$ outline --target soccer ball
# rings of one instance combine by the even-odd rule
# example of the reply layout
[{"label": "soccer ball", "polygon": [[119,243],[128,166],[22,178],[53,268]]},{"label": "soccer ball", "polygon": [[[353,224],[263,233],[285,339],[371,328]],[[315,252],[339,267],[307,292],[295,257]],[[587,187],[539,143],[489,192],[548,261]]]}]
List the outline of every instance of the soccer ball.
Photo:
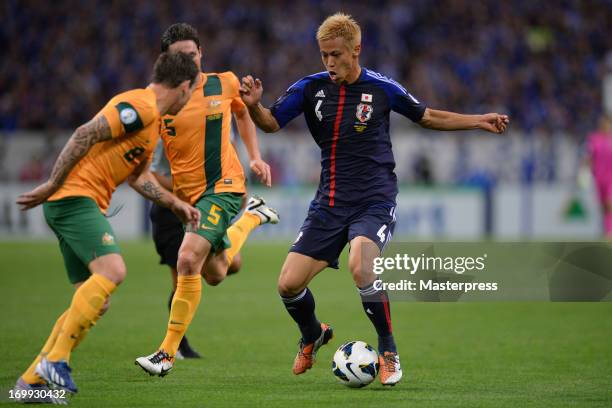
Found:
[{"label": "soccer ball", "polygon": [[340,346],[334,355],[332,363],[332,371],[336,378],[343,384],[349,387],[356,388],[363,387],[371,383],[377,376],[379,369],[379,365],[378,354],[374,348],[368,344],[362,341],[351,341]]}]

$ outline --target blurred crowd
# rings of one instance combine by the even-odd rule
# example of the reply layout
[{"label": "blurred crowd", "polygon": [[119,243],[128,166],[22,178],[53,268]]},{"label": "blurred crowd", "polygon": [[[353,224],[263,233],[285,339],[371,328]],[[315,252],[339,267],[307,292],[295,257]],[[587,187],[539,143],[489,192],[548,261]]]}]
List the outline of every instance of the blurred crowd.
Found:
[{"label": "blurred crowd", "polygon": [[606,56],[612,49],[612,0],[559,0],[552,2],[525,0],[502,1],[492,0],[381,0],[375,1],[294,0],[289,4],[282,0],[249,1],[163,2],[143,0],[94,1],[64,0],[49,2],[34,0],[4,0],[0,6],[2,44],[0,64],[0,130],[27,129],[71,129],[89,119],[118,91],[146,86],[159,46],[159,38],[166,27],[175,22],[189,22],[199,29],[204,55],[203,65],[206,71],[232,70],[239,76],[251,73],[263,79],[265,101],[270,104],[292,83],[304,75],[323,70],[314,36],[318,26],[325,16],[339,10],[352,14],[361,25],[363,32],[362,65],[394,78],[429,106],[463,112],[504,111],[512,116],[514,128],[526,131],[566,131],[582,134],[593,127],[601,110],[601,82],[606,69]]}]

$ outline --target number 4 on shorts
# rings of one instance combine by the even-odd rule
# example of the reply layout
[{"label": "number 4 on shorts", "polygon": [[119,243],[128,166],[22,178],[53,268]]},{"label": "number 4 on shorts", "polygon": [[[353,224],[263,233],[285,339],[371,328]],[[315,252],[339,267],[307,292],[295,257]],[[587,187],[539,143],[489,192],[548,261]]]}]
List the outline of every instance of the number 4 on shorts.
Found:
[{"label": "number 4 on shorts", "polygon": [[387,225],[385,224],[378,230],[377,235],[382,243],[385,243],[386,237],[385,232],[387,228]]}]

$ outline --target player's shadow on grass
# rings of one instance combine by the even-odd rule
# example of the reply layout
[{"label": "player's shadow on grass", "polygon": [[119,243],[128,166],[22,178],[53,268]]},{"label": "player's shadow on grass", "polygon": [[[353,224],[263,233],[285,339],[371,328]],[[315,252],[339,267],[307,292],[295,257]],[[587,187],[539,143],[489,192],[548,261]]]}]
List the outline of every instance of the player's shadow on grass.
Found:
[{"label": "player's shadow on grass", "polygon": [[394,386],[389,386],[367,387],[362,391],[373,392],[401,392],[401,393],[408,392],[412,393],[417,392],[425,391],[427,389],[411,386],[407,386],[398,385]]}]

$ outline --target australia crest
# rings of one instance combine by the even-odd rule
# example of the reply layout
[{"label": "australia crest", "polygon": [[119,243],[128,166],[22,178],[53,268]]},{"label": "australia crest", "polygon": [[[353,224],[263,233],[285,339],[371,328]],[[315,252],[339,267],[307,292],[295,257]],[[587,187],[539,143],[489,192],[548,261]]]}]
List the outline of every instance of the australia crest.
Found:
[{"label": "australia crest", "polygon": [[356,112],[356,116],[359,121],[363,123],[369,120],[371,117],[373,111],[373,107],[371,105],[363,103],[360,103],[357,107]]}]

